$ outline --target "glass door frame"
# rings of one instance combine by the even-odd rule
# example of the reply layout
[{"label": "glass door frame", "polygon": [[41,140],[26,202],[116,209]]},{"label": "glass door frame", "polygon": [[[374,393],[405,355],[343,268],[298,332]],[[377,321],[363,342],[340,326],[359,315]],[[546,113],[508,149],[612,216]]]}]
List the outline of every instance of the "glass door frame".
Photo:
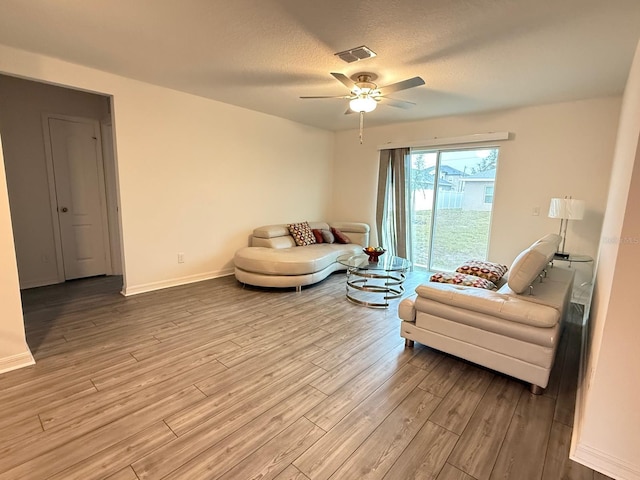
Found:
[{"label": "glass door frame", "polygon": [[[434,272],[433,265],[434,240],[436,224],[436,213],[438,204],[440,177],[441,160],[442,153],[453,152],[473,151],[486,150],[494,150],[497,152],[496,163],[496,169],[500,149],[499,145],[476,145],[474,146],[453,146],[445,148],[431,148],[417,147],[411,148],[405,166],[412,171],[412,160],[414,155],[423,154],[435,154],[433,195],[432,196],[432,205],[429,226],[429,240],[426,269]],[[408,228],[407,237],[407,249],[408,257],[414,266],[422,266],[414,257],[414,230],[413,222],[415,210],[414,211],[413,179],[410,173],[406,175],[407,181],[406,180],[407,216],[407,224]],[[491,221],[490,219],[488,232],[489,238],[491,230]],[[492,201],[491,212],[491,220],[493,215],[493,203]],[[488,252],[490,238],[487,241],[487,254]],[[494,196],[495,194],[495,179],[494,181]]]}]

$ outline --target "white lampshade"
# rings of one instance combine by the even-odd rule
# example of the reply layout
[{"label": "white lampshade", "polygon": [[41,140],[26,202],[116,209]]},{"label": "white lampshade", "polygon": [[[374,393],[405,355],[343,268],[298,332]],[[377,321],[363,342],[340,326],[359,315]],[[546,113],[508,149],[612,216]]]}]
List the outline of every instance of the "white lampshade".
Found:
[{"label": "white lampshade", "polygon": [[372,98],[368,96],[364,95],[350,101],[349,106],[352,111],[357,112],[363,112],[367,113],[373,111],[377,106],[377,102]]},{"label": "white lampshade", "polygon": [[584,203],[583,201],[570,198],[552,198],[551,200],[548,217],[572,220],[581,220],[584,216]]}]

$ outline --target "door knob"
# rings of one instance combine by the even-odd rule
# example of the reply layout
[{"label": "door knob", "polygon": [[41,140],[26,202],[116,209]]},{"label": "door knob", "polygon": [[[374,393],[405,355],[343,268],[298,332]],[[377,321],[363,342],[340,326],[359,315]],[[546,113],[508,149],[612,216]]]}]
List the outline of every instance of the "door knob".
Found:
[{"label": "door knob", "polygon": [[64,213],[68,212],[68,208],[67,207],[63,207],[62,206],[61,211]]}]

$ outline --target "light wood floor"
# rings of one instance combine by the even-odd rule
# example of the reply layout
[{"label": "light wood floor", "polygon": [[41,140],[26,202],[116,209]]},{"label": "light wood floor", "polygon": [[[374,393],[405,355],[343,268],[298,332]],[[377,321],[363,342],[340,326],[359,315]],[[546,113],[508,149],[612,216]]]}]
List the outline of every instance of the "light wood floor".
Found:
[{"label": "light wood floor", "polygon": [[[566,329],[550,385],[543,396],[532,396],[522,383],[416,344],[415,349],[404,349],[394,304],[389,310],[373,310],[351,304],[344,299],[344,274],[334,274],[322,283],[299,292],[244,288],[229,277],[127,298],[120,296],[119,277],[96,278],[22,292],[29,342],[38,364],[0,376],[0,480],[79,479],[275,479],[280,480],[333,479],[435,479],[439,480],[536,479],[580,479],[601,480],[607,478],[568,459],[575,396],[580,334],[577,325]],[[409,292],[423,277],[412,273],[407,283]]]}]

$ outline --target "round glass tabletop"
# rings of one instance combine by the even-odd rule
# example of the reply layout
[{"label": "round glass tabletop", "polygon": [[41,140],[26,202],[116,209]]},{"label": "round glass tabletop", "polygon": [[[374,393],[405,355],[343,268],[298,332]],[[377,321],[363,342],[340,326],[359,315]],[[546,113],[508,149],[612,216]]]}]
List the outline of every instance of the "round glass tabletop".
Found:
[{"label": "round glass tabletop", "polygon": [[369,261],[369,256],[365,254],[346,254],[337,258],[337,262],[350,268],[356,268],[360,270],[367,270],[372,271],[379,270],[391,272],[392,271],[402,271],[406,270],[411,266],[411,262],[405,258],[384,254],[379,257],[377,262],[373,262]]}]

